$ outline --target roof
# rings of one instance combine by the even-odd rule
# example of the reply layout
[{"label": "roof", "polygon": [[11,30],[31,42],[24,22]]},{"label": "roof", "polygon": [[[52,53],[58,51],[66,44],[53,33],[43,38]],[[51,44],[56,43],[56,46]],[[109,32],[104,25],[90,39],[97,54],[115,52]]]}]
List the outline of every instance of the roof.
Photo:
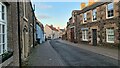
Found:
[{"label": "roof", "polygon": [[81,10],[73,10],[72,13],[77,13],[77,14],[81,13]]},{"label": "roof", "polygon": [[81,10],[73,10],[72,13],[75,12],[78,14],[79,14],[83,13],[92,9],[96,9],[95,8],[106,3],[109,3],[107,2],[97,2],[89,6],[87,6]]},{"label": "roof", "polygon": [[44,31],[44,26],[43,25],[40,21],[36,20],[36,24],[38,24]]},{"label": "roof", "polygon": [[63,32],[66,30],[64,29],[59,29]]},{"label": "roof", "polygon": [[55,28],[55,27],[47,25],[49,28],[55,31],[57,31],[59,30]]}]

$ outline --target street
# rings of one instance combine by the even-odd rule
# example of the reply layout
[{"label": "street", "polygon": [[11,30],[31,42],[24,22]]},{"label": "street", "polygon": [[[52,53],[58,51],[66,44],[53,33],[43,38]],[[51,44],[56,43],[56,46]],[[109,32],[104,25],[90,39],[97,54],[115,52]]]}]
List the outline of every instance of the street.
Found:
[{"label": "street", "polygon": [[[36,47],[34,51],[33,49],[33,51],[29,58],[28,65],[29,66],[114,66],[118,65],[118,61],[112,58],[102,55],[86,50],[81,48],[66,44],[67,43],[63,43],[57,40],[52,40],[50,41],[48,41],[43,44]],[[48,43],[50,42],[50,44]]]}]

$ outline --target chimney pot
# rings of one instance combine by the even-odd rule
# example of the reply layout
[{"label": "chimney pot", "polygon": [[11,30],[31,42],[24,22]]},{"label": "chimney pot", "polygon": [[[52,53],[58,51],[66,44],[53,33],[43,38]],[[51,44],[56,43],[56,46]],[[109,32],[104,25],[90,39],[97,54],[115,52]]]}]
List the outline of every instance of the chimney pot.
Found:
[{"label": "chimney pot", "polygon": [[81,10],[86,7],[86,3],[81,3]]}]

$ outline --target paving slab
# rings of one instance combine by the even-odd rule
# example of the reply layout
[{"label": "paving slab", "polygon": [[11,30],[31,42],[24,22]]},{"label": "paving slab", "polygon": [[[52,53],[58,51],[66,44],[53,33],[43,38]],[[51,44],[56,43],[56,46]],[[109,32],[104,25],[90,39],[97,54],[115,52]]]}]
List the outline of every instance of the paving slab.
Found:
[{"label": "paving slab", "polygon": [[32,52],[29,57],[28,62],[28,66],[65,66],[65,64],[56,52],[49,43],[49,41],[46,42],[35,47],[36,48],[32,50]]}]

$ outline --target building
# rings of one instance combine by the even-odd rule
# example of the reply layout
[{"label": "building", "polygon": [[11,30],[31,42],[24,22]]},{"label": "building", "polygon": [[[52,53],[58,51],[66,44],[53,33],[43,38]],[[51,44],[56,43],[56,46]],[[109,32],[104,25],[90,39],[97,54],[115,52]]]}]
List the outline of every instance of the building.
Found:
[{"label": "building", "polygon": [[33,10],[32,5],[30,1],[31,0],[26,0],[29,2],[19,2],[19,11],[20,17],[19,15],[20,19],[20,37],[21,41],[20,39],[21,49],[21,58],[23,62],[27,60],[29,54],[31,49],[35,44],[36,34],[35,30],[36,30],[35,26],[36,22],[35,14],[34,13],[34,8]]},{"label": "building", "polygon": [[76,34],[75,29],[75,24],[72,16],[70,19],[69,17],[69,22],[67,22],[67,28],[66,26],[67,30],[67,40],[73,42],[75,41],[75,32]]},{"label": "building", "polygon": [[64,35],[65,29],[60,29],[58,26],[58,30],[59,38],[62,38],[63,33]]},{"label": "building", "polygon": [[36,41],[37,39],[38,43],[42,43],[45,42],[44,32],[44,28],[42,23],[38,21],[37,20],[36,27]]},{"label": "building", "polygon": [[[73,10],[72,12],[72,16],[69,20],[69,22],[67,22],[67,39],[72,42],[73,42],[74,39],[74,42],[83,43],[89,44],[94,46],[98,45],[109,46],[115,47],[119,45],[119,39],[120,41],[119,36],[120,36],[119,31],[119,19],[120,11],[118,5],[119,7],[119,2],[115,0],[112,2],[89,2],[88,6],[85,5],[85,3],[82,3],[81,6],[81,10]],[[74,23],[74,27],[73,27],[71,23]]]},{"label": "building", "polygon": [[[5,66],[13,62],[14,65],[17,66],[19,65],[19,51],[18,36],[18,17],[16,13],[17,13],[17,4],[15,3],[4,2],[0,2],[0,67]],[[5,59],[10,59],[10,61],[4,60],[5,58],[5,56],[3,55],[7,54],[7,55],[9,54],[11,53],[11,56],[9,55],[9,57]],[[4,63],[7,62],[8,62],[8,64]],[[12,61],[15,60],[14,62]]]},{"label": "building", "polygon": [[57,30],[54,26],[53,28],[53,25],[49,26],[50,25],[45,25],[44,32],[45,30],[46,38],[49,39],[55,39],[59,38],[59,33],[58,28]]},{"label": "building", "polygon": [[[79,36],[79,32],[80,28],[79,30],[80,26],[79,24],[80,22],[80,17],[79,12],[80,14],[81,10],[73,10],[72,13],[72,18],[74,25],[74,42],[77,43],[78,43],[80,39]],[[81,4],[82,8],[81,6],[82,9],[84,7],[84,3]]]},{"label": "building", "polygon": [[31,0],[28,0],[29,2],[0,2],[0,17],[1,15],[0,20],[0,58],[1,56],[0,61],[1,59],[0,63],[0,67],[9,65],[12,66],[20,66],[22,61],[23,62],[26,61],[30,52],[32,47],[33,47],[35,39],[34,41],[35,37],[36,38],[34,34],[35,34],[35,16],[34,11],[32,7],[32,5],[30,1]]},{"label": "building", "polygon": [[118,6],[117,3],[119,2],[109,2],[111,3],[105,2],[97,2],[92,5],[85,7],[80,14],[80,26],[81,30],[80,31],[81,41],[86,42],[90,44],[95,46],[97,45],[114,46],[118,46],[119,41],[118,37],[119,37],[118,31],[118,27],[120,27],[116,24],[118,24],[118,19],[117,19],[119,14],[118,10]]}]

